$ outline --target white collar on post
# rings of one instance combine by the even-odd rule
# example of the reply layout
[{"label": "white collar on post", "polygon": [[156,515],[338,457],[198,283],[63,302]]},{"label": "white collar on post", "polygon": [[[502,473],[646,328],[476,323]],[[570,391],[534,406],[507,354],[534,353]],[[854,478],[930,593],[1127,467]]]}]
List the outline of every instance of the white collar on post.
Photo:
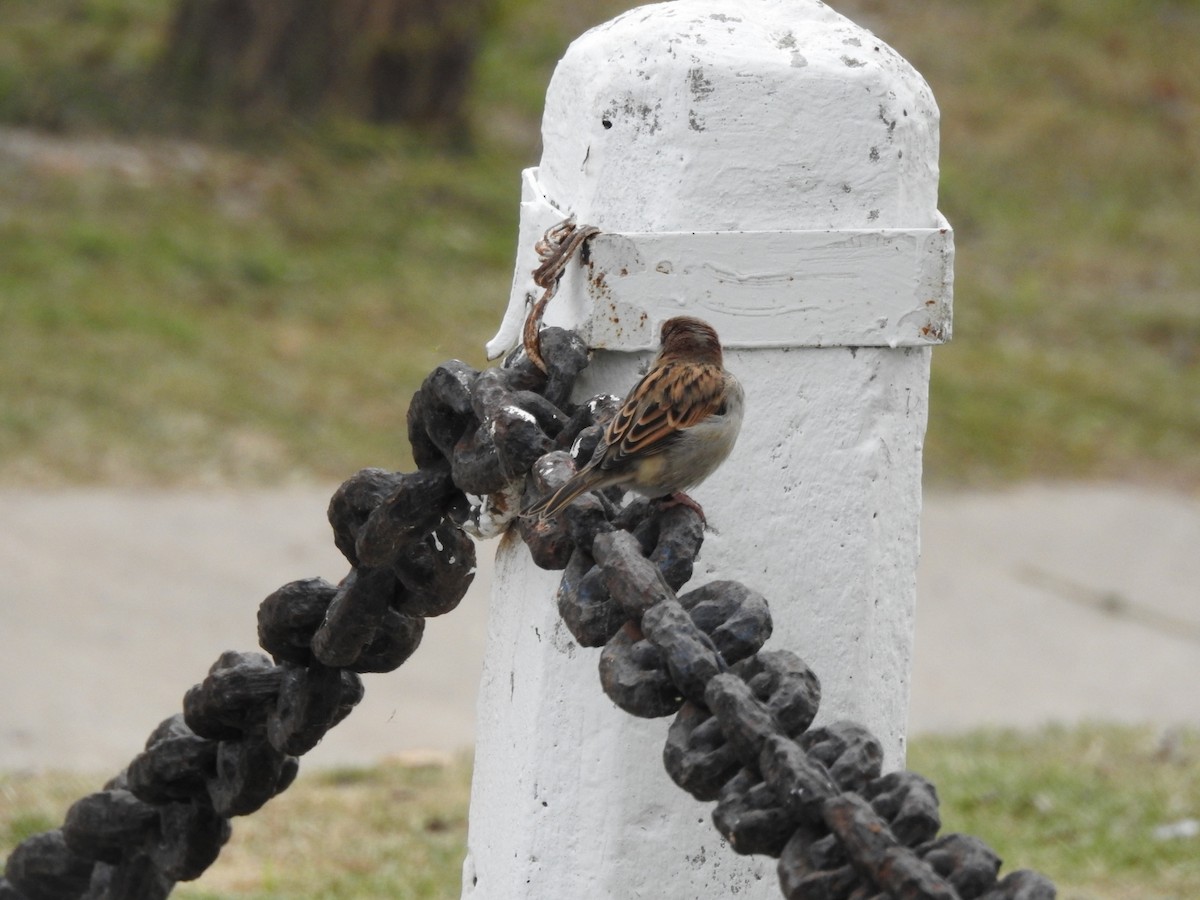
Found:
[{"label": "white collar on post", "polygon": [[[925,346],[947,342],[951,336],[952,308],[953,230],[939,212],[936,227],[826,230],[626,233],[601,233],[589,240],[586,265],[569,265],[543,322],[576,330],[591,348],[627,351],[655,349],[660,323],[684,310],[710,321],[728,348],[800,346]],[[509,304],[498,333],[487,345],[488,358],[496,358],[518,344],[527,309],[540,293],[531,276],[540,262],[533,248],[545,231],[568,216],[543,193],[534,167],[524,171],[517,262]]]}]

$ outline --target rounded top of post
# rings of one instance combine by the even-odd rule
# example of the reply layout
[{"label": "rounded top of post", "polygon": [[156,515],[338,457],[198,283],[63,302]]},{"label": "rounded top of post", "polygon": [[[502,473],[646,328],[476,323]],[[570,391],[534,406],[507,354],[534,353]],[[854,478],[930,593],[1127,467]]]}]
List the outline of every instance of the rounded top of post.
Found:
[{"label": "rounded top of post", "polygon": [[878,38],[817,0],[679,0],[633,9],[585,33],[569,47],[555,72],[547,94],[539,181],[553,202],[590,224],[617,231],[760,230],[841,228],[930,227],[936,222],[938,110],[927,84],[907,61]]}]

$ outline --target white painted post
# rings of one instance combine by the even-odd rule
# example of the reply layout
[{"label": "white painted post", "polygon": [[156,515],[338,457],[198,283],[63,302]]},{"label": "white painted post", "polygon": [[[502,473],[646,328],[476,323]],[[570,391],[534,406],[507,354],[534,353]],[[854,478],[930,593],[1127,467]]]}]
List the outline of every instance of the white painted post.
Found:
[{"label": "white painted post", "polygon": [[[909,64],[881,41],[816,0],[679,0],[630,11],[575,40],[560,63],[547,93],[541,166],[525,173],[520,255],[509,313],[491,351],[515,344],[534,265],[531,246],[544,229],[569,213],[605,232],[592,241],[591,271],[566,277],[546,321],[577,326],[597,351],[578,394],[626,391],[665,317],[683,310],[711,320],[728,346],[727,363],[746,388],[748,409],[740,442],[725,466],[695,493],[711,524],[691,587],[718,578],[741,580],[769,598],[776,626],[770,647],[795,650],[819,673],[825,691],[819,723],[851,717],[881,738],[891,768],[903,762],[918,541],[921,463],[931,345],[949,337],[950,231],[936,209],[938,112],[929,88]],[[778,897],[773,860],[737,857],[708,821],[712,806],[698,804],[671,783],[660,762],[668,720],[636,721],[614,707],[598,687],[598,651],[578,648],[558,619],[553,598],[560,573],[536,570],[519,538],[510,532],[499,545],[483,682],[463,896],[480,900]]]}]

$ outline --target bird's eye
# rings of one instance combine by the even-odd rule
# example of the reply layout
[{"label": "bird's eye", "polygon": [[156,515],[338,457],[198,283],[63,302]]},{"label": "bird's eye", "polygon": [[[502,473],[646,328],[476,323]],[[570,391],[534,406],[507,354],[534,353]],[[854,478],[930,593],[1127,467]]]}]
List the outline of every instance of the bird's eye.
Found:
[{"label": "bird's eye", "polygon": [[721,416],[725,415],[727,411],[727,403],[723,400],[715,413],[716,415]]}]

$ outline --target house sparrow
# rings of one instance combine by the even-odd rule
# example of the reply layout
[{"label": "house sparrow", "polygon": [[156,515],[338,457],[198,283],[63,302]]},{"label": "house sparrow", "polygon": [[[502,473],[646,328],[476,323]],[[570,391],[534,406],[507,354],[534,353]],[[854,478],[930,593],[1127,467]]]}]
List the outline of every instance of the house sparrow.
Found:
[{"label": "house sparrow", "polygon": [[729,454],[737,438],[743,417],[744,393],[737,379],[723,368],[723,353],[717,334],[710,325],[693,317],[677,317],[667,320],[661,327],[661,349],[648,371],[630,391],[616,416],[611,420],[590,461],[552,494],[531,506],[524,514],[544,519],[556,515],[582,493],[620,484],[651,498],[672,496],[675,501],[700,509],[680,492],[705,480]]}]

